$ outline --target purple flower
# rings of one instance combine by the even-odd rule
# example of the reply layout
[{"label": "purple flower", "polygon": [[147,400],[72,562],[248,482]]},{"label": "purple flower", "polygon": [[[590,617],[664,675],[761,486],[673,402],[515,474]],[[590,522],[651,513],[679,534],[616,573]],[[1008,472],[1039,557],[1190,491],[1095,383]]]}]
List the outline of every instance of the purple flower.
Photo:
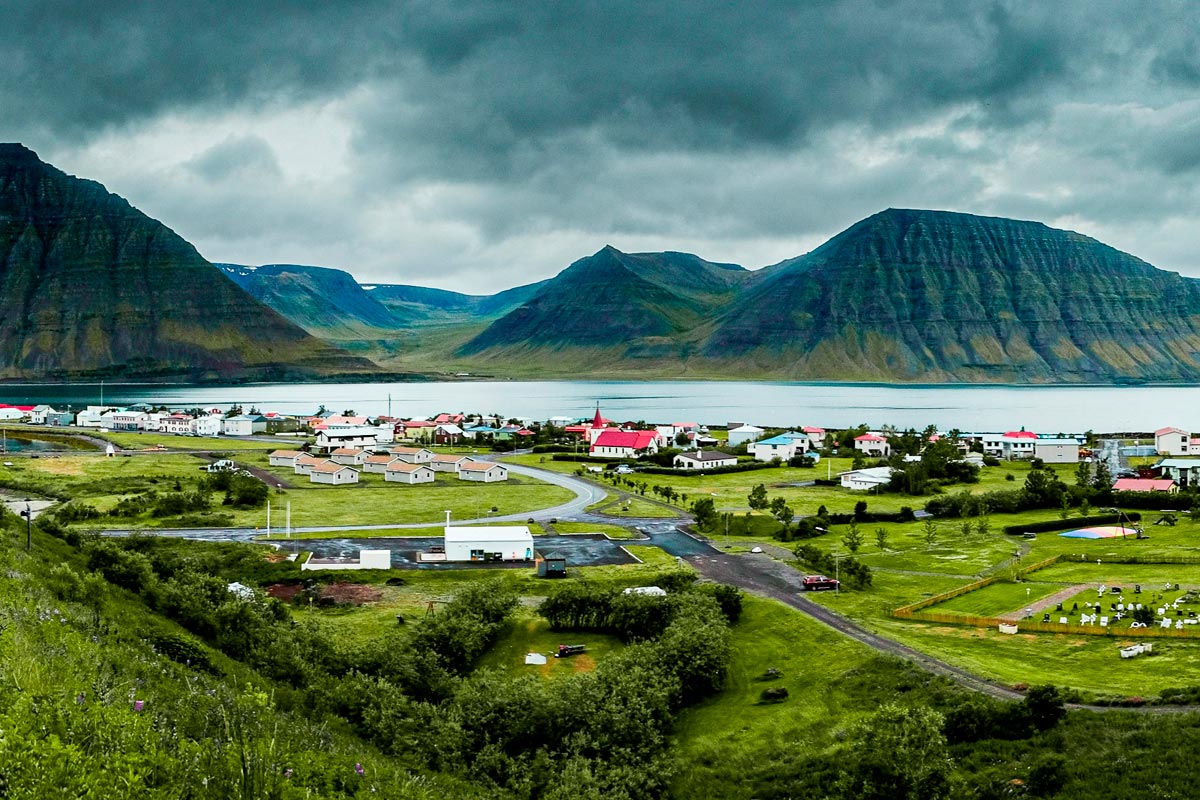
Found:
[{"label": "purple flower", "polygon": [[360,763],[356,763],[354,768],[356,773],[360,776],[363,776],[365,773],[364,769]]},{"label": "purple flower", "polygon": [[144,700],[136,700],[133,705],[134,712],[139,712],[143,711],[144,707]]},{"label": "purple flower", "polygon": [[79,705],[83,705],[86,700],[85,693],[79,693],[76,698],[76,703]]},{"label": "purple flower", "polygon": [[283,773],[283,778],[284,776],[286,780],[291,778],[293,774],[293,770],[290,768],[286,768]]}]

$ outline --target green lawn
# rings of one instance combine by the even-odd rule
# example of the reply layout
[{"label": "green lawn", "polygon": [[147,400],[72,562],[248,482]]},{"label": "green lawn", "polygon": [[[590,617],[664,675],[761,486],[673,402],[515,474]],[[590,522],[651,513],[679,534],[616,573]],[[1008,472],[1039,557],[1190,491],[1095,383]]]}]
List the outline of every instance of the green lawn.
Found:
[{"label": "green lawn", "polygon": [[669,518],[677,516],[679,512],[670,508],[635,497],[629,499],[624,503],[603,508],[599,513],[615,517],[632,518]]},{"label": "green lawn", "polygon": [[[593,669],[598,661],[624,647],[618,638],[600,633],[556,632],[551,630],[549,624],[530,607],[521,607],[517,611],[504,634],[482,659],[479,666],[485,668],[498,668],[516,675],[535,674],[550,678],[559,677]],[[588,648],[585,653],[560,659],[553,656],[560,644],[584,644]],[[539,653],[548,657],[546,665],[525,665],[524,660],[526,653]]]},{"label": "green lawn", "polygon": [[587,534],[602,533],[613,539],[637,539],[641,537],[634,529],[618,525],[601,523],[568,523],[560,522],[553,525],[556,532],[560,534]]},{"label": "green lawn", "polygon": [[1035,582],[1012,583],[998,582],[969,593],[948,600],[931,607],[927,610],[942,613],[961,613],[967,615],[991,617],[1012,612],[1018,612],[1041,599],[1064,589],[1062,584]]}]

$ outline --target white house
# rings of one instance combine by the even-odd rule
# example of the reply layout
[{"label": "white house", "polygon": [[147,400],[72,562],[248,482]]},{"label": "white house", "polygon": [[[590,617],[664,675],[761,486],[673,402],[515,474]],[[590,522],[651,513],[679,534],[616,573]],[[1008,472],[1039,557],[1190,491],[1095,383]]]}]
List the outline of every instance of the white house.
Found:
[{"label": "white house", "polygon": [[728,430],[728,446],[735,447],[743,443],[753,441],[757,439],[764,433],[764,429],[751,425],[746,424]]},{"label": "white house", "polygon": [[308,475],[315,466],[327,462],[325,459],[305,453],[294,457],[292,465],[295,474]]},{"label": "white house", "polygon": [[183,435],[190,434],[192,430],[193,419],[189,414],[177,413],[165,417],[162,421],[161,429],[164,433],[176,435]]},{"label": "white house", "polygon": [[464,527],[446,526],[444,530],[444,549],[448,561],[531,561],[534,556],[533,538],[528,527],[524,526]]},{"label": "white house", "polygon": [[460,480],[465,480],[489,483],[507,481],[508,468],[501,464],[469,460],[459,465],[458,476]]},{"label": "white house", "polygon": [[427,463],[435,472],[452,472],[457,473],[461,465],[471,459],[462,455],[439,454],[432,457]]},{"label": "white house", "polygon": [[602,458],[635,458],[643,454],[653,454],[659,451],[659,435],[657,431],[624,431],[614,428],[605,428],[596,438],[590,448],[590,456]]},{"label": "white house", "polygon": [[737,465],[737,458],[726,453],[718,451],[693,451],[677,454],[673,460],[673,466],[677,469],[683,469],[694,470],[733,466]]},{"label": "white house", "polygon": [[354,428],[342,428],[318,431],[316,438],[316,446],[325,450],[330,450],[345,447],[374,448],[377,444],[376,436],[378,431],[372,427],[356,427]]},{"label": "white house", "polygon": [[359,473],[350,467],[331,461],[324,461],[321,463],[312,465],[309,472],[310,482],[315,483],[338,485],[357,483],[359,479]]},{"label": "white house", "polygon": [[801,432],[808,436],[810,441],[811,448],[820,448],[824,445],[826,434],[826,430],[820,427],[810,426],[801,427]]},{"label": "white house", "polygon": [[1034,441],[1034,457],[1042,459],[1046,463],[1079,463],[1079,452],[1080,446],[1078,440],[1071,438],[1040,438]]},{"label": "white house", "polygon": [[389,452],[392,456],[408,463],[415,463],[420,464],[429,462],[433,459],[435,454],[430,450],[425,448],[418,448],[397,446],[389,449]]},{"label": "white house", "polygon": [[1018,459],[1026,459],[1034,457],[1036,446],[1038,439],[1037,434],[1033,432],[1021,430],[1005,432],[1000,439],[1001,450],[999,456],[1007,460]]},{"label": "white house", "polygon": [[272,466],[279,466],[294,467],[296,458],[306,454],[301,451],[291,450],[277,450],[269,453],[269,464]]},{"label": "white house", "polygon": [[24,419],[30,415],[30,412],[24,411],[13,406],[0,406],[0,420],[7,421],[19,421]]},{"label": "white house", "polygon": [[330,459],[336,463],[349,466],[361,466],[364,462],[368,455],[367,451],[359,448],[347,447],[333,449],[330,454]]},{"label": "white house", "polygon": [[1165,427],[1155,431],[1155,450],[1160,455],[1167,455],[1184,456],[1189,455],[1191,436],[1189,432],[1176,427]]},{"label": "white house", "polygon": [[854,444],[855,450],[866,456],[880,458],[887,458],[891,455],[890,445],[885,437],[879,435],[874,433],[868,433],[854,438]]},{"label": "white house", "polygon": [[388,465],[396,461],[400,461],[396,457],[390,454],[368,455],[363,461],[362,464],[363,471],[378,474],[384,474]]},{"label": "white house", "polygon": [[104,413],[115,410],[110,407],[89,405],[83,410],[77,413],[75,420],[75,424],[80,427],[100,428],[102,423],[102,417]]},{"label": "white house", "polygon": [[395,460],[386,465],[384,472],[385,481],[411,484],[430,483],[434,482],[436,476],[434,470],[429,465],[413,464]]},{"label": "white house", "polygon": [[810,441],[806,435],[794,432],[787,432],[782,434],[752,443],[748,449],[757,461],[769,462],[777,458],[785,462],[796,456],[806,453],[810,445]]},{"label": "white house", "polygon": [[53,413],[59,413],[52,407],[44,404],[35,406],[30,413],[30,423],[37,425],[42,425],[46,424],[47,415]]},{"label": "white house", "polygon": [[192,432],[199,436],[210,437],[215,437],[222,433],[224,419],[219,415],[207,415],[193,420],[192,428]]},{"label": "white house", "polygon": [[238,415],[224,420],[223,432],[228,436],[248,436],[266,431],[267,421],[265,417],[259,416]]},{"label": "white house", "polygon": [[843,488],[860,491],[873,489],[886,484],[891,480],[892,467],[874,467],[838,473]]}]

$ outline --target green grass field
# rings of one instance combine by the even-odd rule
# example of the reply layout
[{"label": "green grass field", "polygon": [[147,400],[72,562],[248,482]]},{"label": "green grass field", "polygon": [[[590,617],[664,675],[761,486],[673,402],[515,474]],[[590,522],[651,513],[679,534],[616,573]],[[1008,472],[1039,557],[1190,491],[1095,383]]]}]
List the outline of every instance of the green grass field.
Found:
[{"label": "green grass field", "polygon": [[[615,637],[598,633],[556,632],[551,630],[548,623],[529,607],[520,607],[504,634],[480,662],[480,667],[502,669],[514,675],[534,674],[549,678],[554,678],[590,670],[608,655],[621,649],[624,645]],[[553,656],[560,644],[584,644],[587,648],[585,653],[563,658]],[[526,653],[538,653],[547,656],[547,665],[525,665],[524,660]]]},{"label": "green grass field", "polygon": [[560,522],[553,525],[555,531],[560,534],[585,534],[602,533],[613,539],[635,539],[640,538],[639,534],[631,528],[612,524],[598,523],[568,523]]}]

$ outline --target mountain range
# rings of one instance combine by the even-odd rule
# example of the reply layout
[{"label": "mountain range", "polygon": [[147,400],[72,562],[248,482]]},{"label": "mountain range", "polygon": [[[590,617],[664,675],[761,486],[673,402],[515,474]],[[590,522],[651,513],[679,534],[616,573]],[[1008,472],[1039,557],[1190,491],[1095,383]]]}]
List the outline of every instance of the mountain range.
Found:
[{"label": "mountain range", "polygon": [[888,209],[857,223],[809,253],[756,271],[676,252],[628,254],[609,246],[573,263],[553,278],[489,296],[413,286],[359,283],[343,270],[297,265],[210,265],[185,240],[93,182],[67,176],[19,145],[0,145],[0,291],[6,311],[0,323],[0,379],[55,379],[88,376],[238,380],[400,372],[485,374],[514,377],[718,377],[861,381],[1046,383],[1191,382],[1200,380],[1200,281],[1163,270],[1083,235],[1033,222],[940,211]]}]

